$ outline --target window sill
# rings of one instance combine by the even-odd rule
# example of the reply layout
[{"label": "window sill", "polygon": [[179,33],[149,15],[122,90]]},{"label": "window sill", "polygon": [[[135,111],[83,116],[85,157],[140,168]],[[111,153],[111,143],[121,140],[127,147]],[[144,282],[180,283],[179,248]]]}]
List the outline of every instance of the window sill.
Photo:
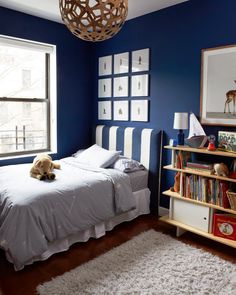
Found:
[{"label": "window sill", "polygon": [[47,151],[43,152],[33,153],[18,155],[15,155],[3,157],[0,157],[0,161],[5,160],[11,160],[25,158],[34,157],[40,154],[46,154],[44,153],[51,155],[56,154],[56,152],[54,151]]}]

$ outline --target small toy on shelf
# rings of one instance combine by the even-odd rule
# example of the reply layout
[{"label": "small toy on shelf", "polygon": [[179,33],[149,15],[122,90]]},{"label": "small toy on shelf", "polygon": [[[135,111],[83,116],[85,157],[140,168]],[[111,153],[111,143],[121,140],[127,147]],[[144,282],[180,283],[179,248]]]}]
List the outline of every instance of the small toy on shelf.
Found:
[{"label": "small toy on shelf", "polygon": [[216,137],[214,135],[210,135],[208,138],[209,143],[207,149],[209,151],[215,151],[216,150],[215,143]]},{"label": "small toy on shelf", "polygon": [[201,125],[196,116],[192,113],[190,115],[190,122],[189,135],[187,139],[185,139],[185,144],[193,148],[203,148],[207,141],[207,137]]},{"label": "small toy on shelf", "polygon": [[169,141],[169,145],[173,147],[176,147],[177,145],[177,140],[175,139],[170,139]]},{"label": "small toy on shelf", "polygon": [[223,163],[217,163],[213,165],[213,170],[212,168],[211,174],[216,174],[218,176],[228,177],[229,173],[228,167]]},{"label": "small toy on shelf", "polygon": [[180,191],[180,172],[177,172],[174,178],[174,186],[169,189],[173,192],[179,193]]}]

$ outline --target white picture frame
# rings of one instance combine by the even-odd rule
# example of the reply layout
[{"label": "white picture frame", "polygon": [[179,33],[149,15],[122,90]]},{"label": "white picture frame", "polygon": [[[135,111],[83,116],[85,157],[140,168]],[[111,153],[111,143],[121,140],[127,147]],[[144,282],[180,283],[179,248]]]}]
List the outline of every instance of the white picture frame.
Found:
[{"label": "white picture frame", "polygon": [[112,55],[110,55],[108,56],[100,57],[99,60],[99,67],[98,65],[99,76],[111,75],[112,73]]},{"label": "white picture frame", "polygon": [[99,79],[98,82],[98,97],[101,98],[107,98],[111,97],[112,93],[112,80],[111,78],[108,78],[104,79]]},{"label": "white picture frame", "polygon": [[148,100],[132,100],[131,103],[131,121],[137,121],[144,122],[148,122]]},{"label": "white picture frame", "polygon": [[101,120],[111,120],[112,118],[112,110],[111,112],[112,105],[111,101],[99,101],[98,104],[98,119]]},{"label": "white picture frame", "polygon": [[149,71],[149,60],[150,52],[149,48],[148,48],[140,50],[132,51],[132,72],[138,72],[145,71]]},{"label": "white picture frame", "polygon": [[129,52],[124,52],[126,53],[115,54],[114,57],[114,74],[119,74],[128,73],[129,71]]},{"label": "white picture frame", "polygon": [[129,119],[129,103],[126,99],[125,101],[114,101],[113,104],[113,120],[118,121],[128,121]]},{"label": "white picture frame", "polygon": [[134,97],[144,97],[149,95],[149,75],[147,74],[143,74],[145,75],[133,75],[131,78],[131,96]]},{"label": "white picture frame", "polygon": [[200,120],[202,124],[217,126],[236,126],[236,77],[235,73],[236,63],[236,45],[228,45],[230,46],[225,46],[207,49],[202,50],[201,84],[200,111]]},{"label": "white picture frame", "polygon": [[129,85],[128,87],[129,81],[128,76],[125,76],[121,77],[115,77],[113,81],[113,97],[128,97],[128,93]]}]

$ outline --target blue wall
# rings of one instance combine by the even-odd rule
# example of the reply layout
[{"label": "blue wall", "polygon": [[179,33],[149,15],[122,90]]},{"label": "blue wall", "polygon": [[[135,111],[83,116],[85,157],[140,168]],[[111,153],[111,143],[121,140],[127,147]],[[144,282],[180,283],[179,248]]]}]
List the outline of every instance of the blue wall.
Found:
[{"label": "blue wall", "polygon": [[[151,52],[150,87],[150,118],[148,123],[114,122],[118,126],[143,126],[153,128],[163,129],[166,135],[165,141],[176,136],[176,132],[172,129],[173,123],[173,115],[175,111],[188,112],[192,111],[199,116],[200,94],[201,49],[232,44],[236,44],[235,23],[236,0],[190,0],[190,1],[144,16],[126,22],[120,33],[111,39],[103,42],[95,43],[84,42],[73,36],[64,25],[52,22],[6,9],[0,7],[0,34],[13,36],[57,45],[58,82],[57,86],[58,100],[58,154],[54,157],[59,158],[70,154],[80,147],[84,147],[91,143],[92,127],[99,123],[110,125],[115,124],[112,121],[97,121],[97,67],[98,57],[102,56],[150,47]],[[172,184],[173,175],[163,170],[163,190]],[[235,128],[221,127],[211,127],[203,126],[207,134],[217,134],[217,130],[235,130]],[[0,165],[32,161],[32,157],[10,161],[0,161]],[[170,154],[165,150],[164,155],[164,164],[170,161]],[[162,198],[161,205],[167,205],[166,199]]]},{"label": "blue wall", "polygon": [[[58,154],[53,157],[58,158],[69,155],[80,147],[88,146],[91,142],[91,133],[90,129],[92,116],[91,113],[92,104],[90,98],[91,96],[89,83],[91,74],[90,71],[90,44],[80,40],[71,34],[67,28],[62,24],[45,20],[40,18],[17,12],[0,7],[0,34],[42,42],[53,44],[57,45],[57,111],[58,127],[57,131],[58,139]],[[33,158],[21,158],[7,161],[0,160],[0,165],[27,162],[31,162]]]},{"label": "blue wall", "polygon": [[[176,133],[173,129],[173,114],[178,111],[183,112],[193,112],[199,116],[200,102],[200,81],[201,59],[201,49],[231,44],[236,44],[235,23],[236,0],[230,0],[225,1],[219,0],[192,0],[151,14],[149,14],[126,22],[120,33],[111,39],[101,43],[97,43],[94,49],[94,63],[97,63],[98,57],[118,53],[140,49],[149,47],[151,50],[151,68],[150,73],[151,77],[150,90],[150,119],[148,123],[121,122],[115,122],[116,125],[143,126],[154,128],[161,128],[166,132],[165,143],[167,143],[169,138],[176,138]],[[97,121],[97,67],[94,75],[94,90],[93,98],[94,104],[94,113],[93,124],[104,123],[110,125],[115,123],[111,121]],[[163,171],[163,190],[173,184],[173,173]],[[233,130],[236,128],[222,127],[215,127],[203,126],[207,134],[217,134],[217,130]],[[164,150],[164,164],[170,161],[170,152]],[[167,206],[167,198],[161,197],[161,205]]]}]

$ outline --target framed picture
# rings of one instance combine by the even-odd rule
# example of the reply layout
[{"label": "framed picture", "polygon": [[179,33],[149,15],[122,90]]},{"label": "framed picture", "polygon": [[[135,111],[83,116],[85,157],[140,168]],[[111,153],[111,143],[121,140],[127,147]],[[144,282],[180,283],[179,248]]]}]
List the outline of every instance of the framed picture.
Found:
[{"label": "framed picture", "polygon": [[132,52],[132,72],[148,71],[149,69],[149,48],[144,49],[135,51]]},{"label": "framed picture", "polygon": [[131,103],[131,121],[138,121],[147,122],[148,120],[148,100],[132,100]]},{"label": "framed picture", "polygon": [[124,76],[126,77],[120,77],[114,78],[113,97],[127,97],[128,95],[128,76]]},{"label": "framed picture", "polygon": [[98,119],[101,120],[111,120],[112,118],[111,105],[111,101],[99,101],[98,104]]},{"label": "framed picture", "polygon": [[236,45],[230,46],[220,47],[202,50],[202,59],[201,82],[201,86],[200,115],[202,124],[213,125],[236,125],[236,71],[235,73],[236,65]]},{"label": "framed picture", "polygon": [[111,83],[112,79],[110,78],[106,78],[108,79],[99,79],[98,82],[98,97],[100,98],[104,98],[111,97]]},{"label": "framed picture", "polygon": [[147,74],[143,75],[133,75],[131,78],[131,96],[134,97],[147,96],[149,95],[148,91],[149,93],[149,75]]},{"label": "framed picture", "polygon": [[118,74],[127,73],[129,72],[129,52],[124,52],[126,53],[116,54],[114,56],[114,74]]},{"label": "framed picture", "polygon": [[113,110],[113,119],[119,121],[128,121],[129,118],[128,101],[114,101]]},{"label": "framed picture", "polygon": [[111,56],[100,57],[99,60],[99,76],[110,75],[112,74],[112,56],[110,55]]}]

